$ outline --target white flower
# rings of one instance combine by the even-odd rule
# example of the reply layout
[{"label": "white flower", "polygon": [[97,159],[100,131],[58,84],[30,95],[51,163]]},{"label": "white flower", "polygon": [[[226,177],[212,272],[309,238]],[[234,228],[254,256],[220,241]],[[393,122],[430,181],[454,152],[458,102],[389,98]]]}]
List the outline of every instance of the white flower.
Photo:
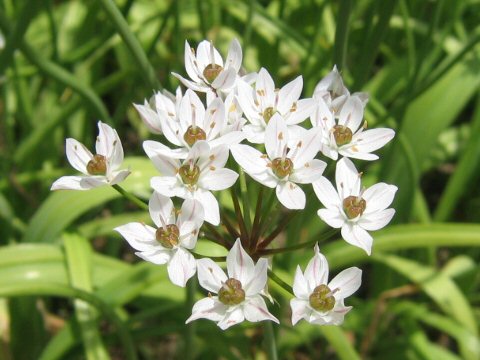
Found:
[{"label": "white flower", "polygon": [[200,203],[195,200],[188,199],[183,202],[178,218],[176,218],[173,203],[169,198],[154,192],[149,202],[149,209],[150,215],[157,227],[156,229],[143,223],[134,222],[115,228],[128,242],[134,249],[139,250],[135,254],[145,260],[160,265],[166,264],[170,280],[176,285],[185,287],[186,283],[196,273],[196,261],[189,251],[195,247],[199,231],[204,219],[204,212]]},{"label": "white flower", "polygon": [[256,265],[250,257],[244,250],[238,238],[227,257],[227,269],[228,275],[214,262],[210,259],[206,258],[197,261],[198,277],[200,285],[209,292],[217,295],[211,295],[195,303],[192,310],[192,315],[187,319],[186,323],[202,318],[208,319],[216,322],[219,327],[224,330],[245,320],[252,322],[256,322],[264,320],[269,320],[280,323],[268,310],[261,294],[266,285],[268,260],[263,258],[259,259]]},{"label": "white flower", "polygon": [[176,196],[185,199],[197,199],[202,205],[205,212],[205,221],[217,226],[220,222],[219,203],[210,191],[223,190],[233,185],[238,177],[237,173],[224,167],[227,161],[229,154],[228,148],[223,144],[212,149],[206,141],[197,141],[190,150],[186,159],[182,161],[172,156],[172,151],[167,147],[157,142],[145,141],[144,150],[162,175],[151,179],[152,188],[165,196],[171,197]]},{"label": "white flower", "polygon": [[182,97],[182,93],[179,86],[176,91],[176,96],[165,90],[156,93],[151,97],[149,101],[145,100],[143,105],[137,104],[133,104],[135,108],[139,113],[144,123],[151,132],[155,134],[162,134],[162,120],[168,122],[178,123],[177,115],[179,111],[178,110]]},{"label": "white flower", "polygon": [[300,138],[293,148],[288,149],[289,135],[287,126],[279,114],[275,114],[270,120],[265,133],[265,145],[267,156],[254,148],[247,145],[236,145],[231,148],[232,154],[239,165],[254,179],[267,187],[276,188],[276,196],[284,206],[290,209],[304,209],[306,201],[305,193],[296,183],[305,184],[312,183],[320,178],[326,166],[325,162],[314,158],[319,151],[321,134],[317,129],[311,129],[305,132],[304,136]]},{"label": "white flower", "polygon": [[351,96],[347,98],[341,109],[339,116],[338,125],[334,115],[323,100],[319,99],[317,103],[317,110],[311,119],[313,127],[318,127],[322,129],[322,153],[333,160],[337,160],[339,154],[347,157],[365,160],[374,160],[379,159],[377,155],[370,153],[382,147],[394,137],[395,133],[392,129],[381,128],[366,130],[362,127],[364,106],[358,97]]},{"label": "white flower", "polygon": [[351,306],[344,306],[344,299],[354,293],[361,286],[361,277],[362,271],[356,267],[352,267],[345,270],[340,273],[327,284],[329,275],[328,263],[324,255],[319,252],[318,244],[314,248],[315,254],[308,264],[304,274],[302,272],[299,266],[297,266],[293,287],[293,290],[296,297],[290,301],[292,312],[292,324],[295,325],[299,320],[304,319],[312,324],[325,325],[338,325],[342,324],[346,313],[351,310]]},{"label": "white flower", "polygon": [[86,175],[84,176],[64,176],[55,181],[51,186],[51,190],[69,189],[74,190],[86,190],[105,185],[113,185],[122,181],[130,174],[130,170],[117,170],[123,161],[124,157],[123,149],[119,138],[117,132],[108,125],[98,121],[99,135],[96,141],[96,155],[93,155],[83,144],[72,138],[66,139],[66,152],[67,158],[71,165],[77,170]]},{"label": "white flower", "polygon": [[333,228],[341,228],[341,233],[344,240],[353,245],[361,248],[371,255],[372,238],[367,231],[374,231],[382,228],[389,223],[395,212],[394,208],[386,209],[392,202],[397,190],[396,186],[383,183],[378,183],[365,190],[361,190],[361,177],[354,165],[348,158],[342,158],[336,165],[336,191],[328,179],[324,177],[313,183],[315,193],[320,201],[327,208],[318,210],[319,217]]},{"label": "white flower", "polygon": [[240,130],[236,130],[229,128],[225,111],[225,106],[223,102],[220,98],[215,98],[206,109],[196,93],[188,89],[181,100],[178,113],[178,122],[164,117],[160,118],[161,127],[166,138],[173,144],[181,148],[172,150],[172,156],[180,158],[186,158],[191,147],[199,140],[205,140],[212,148],[221,144],[230,145],[238,143],[244,139],[244,135]]},{"label": "white flower", "polygon": [[241,65],[243,56],[241,47],[238,40],[234,39],[231,43],[225,63],[217,50],[212,43],[205,40],[198,45],[196,53],[190,46],[186,40],[185,45],[185,65],[187,73],[191,80],[187,80],[178,74],[171,73],[176,77],[186,86],[193,90],[203,92],[210,92],[218,90],[225,91],[229,91],[234,87]]},{"label": "white flower", "polygon": [[265,130],[270,120],[274,114],[280,114],[291,132],[298,136],[304,132],[304,129],[297,125],[302,122],[311,115],[315,108],[315,99],[303,99],[299,100],[303,86],[303,80],[301,76],[298,77],[284,86],[280,89],[276,89],[273,80],[268,71],[263,68],[259,71],[254,88],[243,81],[239,81],[237,88],[238,93],[237,98],[244,113],[250,123],[243,128],[248,141],[255,143],[263,143],[265,136]]}]

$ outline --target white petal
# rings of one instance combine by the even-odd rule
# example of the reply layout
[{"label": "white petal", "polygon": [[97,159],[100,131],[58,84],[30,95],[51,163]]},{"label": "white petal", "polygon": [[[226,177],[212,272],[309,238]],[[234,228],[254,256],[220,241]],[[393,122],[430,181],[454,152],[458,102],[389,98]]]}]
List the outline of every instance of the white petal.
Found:
[{"label": "white petal", "polygon": [[293,291],[296,297],[302,299],[308,299],[308,298],[310,294],[310,290],[307,281],[304,276],[300,268],[301,267],[297,265],[293,285]]},{"label": "white petal", "polygon": [[103,186],[108,184],[106,178],[103,176],[65,176],[56,180],[51,186],[51,190],[89,190],[98,187]]},{"label": "white petal", "polygon": [[86,175],[89,175],[87,169],[87,165],[89,161],[93,159],[93,154],[82,144],[76,140],[72,138],[68,138],[66,141],[66,155],[69,162],[75,169],[81,172]]},{"label": "white petal", "polygon": [[238,307],[231,311],[228,311],[223,319],[216,324],[223,330],[225,330],[230,327],[244,321],[245,318],[242,309]]},{"label": "white petal", "polygon": [[152,227],[141,223],[133,222],[115,228],[114,230],[120,233],[135,250],[142,251],[149,251],[162,248],[160,244],[156,240],[155,236],[156,230]]},{"label": "white petal", "polygon": [[383,128],[378,128],[376,129],[369,129],[353,135],[350,145],[355,148],[354,151],[364,153],[368,153],[376,150],[382,147],[390,141],[392,140],[396,133],[391,129]]},{"label": "white petal", "polygon": [[145,151],[148,156],[152,161],[154,165],[160,173],[164,176],[176,176],[177,173],[180,166],[180,161],[175,156],[176,153],[174,153],[167,147],[160,143],[153,141],[144,141],[143,146]]},{"label": "white petal", "polygon": [[250,299],[244,303],[243,308],[244,315],[246,320],[252,322],[257,322],[265,320],[269,320],[273,321],[278,324],[279,320],[271,314],[268,310],[264,300],[260,295],[257,296]]},{"label": "white petal", "polygon": [[177,220],[177,225],[179,229],[181,234],[194,230],[194,228],[199,228],[202,224],[205,216],[203,207],[199,201],[192,199],[187,199],[183,202],[180,213]]},{"label": "white petal", "polygon": [[359,289],[361,282],[362,270],[356,267],[351,267],[345,270],[344,270],[332,279],[328,285],[331,291],[335,291],[334,295],[336,299],[343,299],[351,295]]},{"label": "white petal", "polygon": [[186,320],[186,324],[192,321],[202,318],[208,319],[214,321],[219,321],[224,318],[227,310],[227,307],[218,300],[218,299],[207,297],[196,302],[193,307],[192,311],[192,315]]},{"label": "white petal", "polygon": [[247,145],[239,144],[231,147],[231,152],[236,162],[249,174],[253,174],[262,173],[266,171],[269,163],[269,159],[263,154],[259,151],[252,147]]},{"label": "white petal", "polygon": [[238,144],[243,140],[245,139],[245,134],[241,131],[231,131],[211,141],[209,141],[211,147],[214,148],[221,145],[225,145],[229,147],[233,145]]},{"label": "white petal", "polygon": [[175,211],[172,200],[168,197],[154,191],[151,196],[149,203],[149,210],[150,216],[158,228],[171,224],[175,224]]},{"label": "white petal", "polygon": [[257,99],[261,105],[263,109],[274,105],[275,91],[275,86],[273,80],[271,76],[265,68],[261,68],[258,74],[255,87],[256,91]]},{"label": "white petal", "polygon": [[307,305],[308,303],[307,301],[295,298],[290,300],[290,304],[292,312],[292,316],[291,321],[292,321],[292,325],[296,325],[296,323],[302,319],[308,319],[309,316],[311,311]]},{"label": "white petal", "polygon": [[194,196],[202,205],[204,209],[205,221],[211,224],[216,226],[220,223],[220,219],[219,208],[218,202],[212,193],[209,191],[201,189],[197,189]]},{"label": "white petal", "polygon": [[230,46],[225,63],[225,68],[232,67],[237,72],[237,74],[240,69],[242,61],[243,56],[242,53],[242,49],[240,44],[237,39],[234,38],[230,44]]},{"label": "white petal", "polygon": [[159,265],[163,265],[167,263],[171,258],[172,254],[172,251],[168,249],[164,249],[160,246],[157,248],[152,250],[139,252],[134,253],[139,257],[146,261],[148,261],[154,264]]},{"label": "white petal", "polygon": [[386,226],[391,220],[395,213],[395,209],[388,209],[366,214],[364,213],[359,219],[356,223],[364,229],[368,231],[373,231],[378,230]]},{"label": "white petal", "polygon": [[329,273],[329,269],[327,260],[324,255],[320,253],[318,249],[318,244],[315,247],[315,254],[313,258],[309,262],[305,270],[304,276],[307,282],[309,289],[309,294],[311,294],[316,287],[322,284],[327,284],[328,280]]},{"label": "white petal", "polygon": [[134,104],[133,105],[140,115],[140,116],[144,123],[151,132],[155,134],[162,134],[162,131],[159,116],[155,111],[151,109],[146,101],[146,105]]},{"label": "white petal", "polygon": [[201,82],[202,80],[198,77],[197,72],[199,71],[196,64],[196,60],[194,52],[187,41],[185,41],[185,47],[184,60],[186,71],[189,77],[195,82]]},{"label": "white petal", "polygon": [[231,68],[224,69],[211,84],[211,85],[214,89],[223,90],[227,90],[231,88],[234,84],[236,79],[237,73],[236,69],[229,67]]},{"label": "white petal", "polygon": [[358,225],[349,223],[345,223],[342,227],[341,232],[343,239],[352,245],[356,246],[362,249],[369,255],[371,254],[371,249],[373,240],[371,236],[363,229]]},{"label": "white petal", "polygon": [[320,179],[312,183],[313,188],[315,193],[317,197],[324,206],[328,208],[335,208],[341,205],[342,200],[340,199],[337,192],[333,186],[330,182],[326,177],[321,177]]},{"label": "white petal", "polygon": [[377,155],[369,153],[363,152],[359,152],[355,146],[347,147],[349,146],[342,146],[344,147],[338,149],[338,153],[343,156],[349,158],[362,160],[371,161],[377,160],[379,158]]},{"label": "white petal", "polygon": [[252,278],[248,280],[245,284],[242,283],[246,296],[253,296],[260,293],[265,287],[267,282],[268,260],[264,258],[260,258],[255,265],[253,274]]},{"label": "white petal", "polygon": [[240,239],[237,239],[227,255],[227,268],[228,274],[230,278],[234,278],[240,281],[243,285],[248,284],[251,278],[253,277],[255,269],[253,261],[251,257],[246,253],[241,244]]},{"label": "white petal", "polygon": [[341,199],[345,199],[349,196],[357,196],[359,195],[361,183],[360,176],[352,161],[347,158],[343,158],[337,162],[336,169],[336,184],[338,193]]},{"label": "white petal", "polygon": [[122,170],[120,171],[115,171],[111,173],[112,178],[109,180],[109,184],[112,185],[118,184],[119,183],[125,180],[130,174],[131,173],[130,170]]},{"label": "white petal", "polygon": [[295,168],[302,167],[306,163],[312,160],[316,156],[320,149],[322,136],[320,128],[316,127],[318,128],[313,128],[307,131],[302,138],[298,140],[294,147],[289,151],[287,156],[294,162]]},{"label": "white petal", "polygon": [[349,97],[343,106],[340,112],[339,116],[339,120],[338,124],[340,125],[347,126],[351,129],[354,134],[359,127],[363,118],[363,110],[364,110],[362,102],[356,97]]},{"label": "white petal", "polygon": [[296,102],[296,107],[292,108],[288,113],[284,115],[286,123],[289,125],[299,124],[313,114],[316,108],[316,103],[315,99],[310,98],[306,99],[302,99]]},{"label": "white petal", "polygon": [[328,209],[320,209],[317,213],[320,218],[326,223],[330,226],[334,228],[341,228],[344,224],[346,220],[343,215],[338,209],[339,208],[330,208]]},{"label": "white petal", "polygon": [[278,93],[278,103],[276,107],[279,112],[284,115],[290,112],[290,108],[291,109],[294,102],[298,100],[301,94],[303,86],[303,80],[302,76],[298,76],[297,78],[288,83],[282,87]]},{"label": "white petal", "polygon": [[295,183],[308,184],[312,183],[321,179],[324,171],[326,167],[326,163],[324,161],[316,159],[312,160],[303,164],[303,166],[296,169],[290,177],[289,179]]},{"label": "white petal", "polygon": [[322,98],[316,99],[316,107],[312,115],[311,120],[313,126],[315,127],[319,126],[323,129],[329,130],[335,125],[334,121],[334,117],[331,111],[325,102]]},{"label": "white petal", "polygon": [[278,158],[283,156],[288,140],[288,131],[285,122],[278,113],[273,115],[268,124],[265,131],[265,148],[268,155],[271,160]]},{"label": "white petal", "polygon": [[176,73],[172,72],[172,75],[177,78],[180,82],[188,88],[195,91],[203,92],[207,92],[211,89],[208,85],[201,83],[194,82],[186,79],[180,75]]},{"label": "white petal", "polygon": [[259,109],[257,104],[255,103],[253,89],[250,85],[243,81],[239,80],[237,83],[237,90],[238,94],[237,96],[237,100],[242,110],[245,115],[249,120],[251,122],[257,125],[259,124],[259,114],[258,116]]},{"label": "white petal", "polygon": [[306,201],[305,193],[303,191],[299,186],[294,183],[288,181],[283,183],[279,183],[276,189],[276,194],[278,199],[286,208],[291,209],[304,209]]},{"label": "white petal", "polygon": [[394,198],[395,194],[398,189],[396,186],[383,183],[378,183],[373,185],[364,191],[362,197],[366,202],[366,206],[364,214],[371,214],[371,213],[386,209],[392,202]]},{"label": "white petal", "polygon": [[[223,60],[220,54],[210,41],[204,40],[198,44],[197,49],[196,56],[198,64],[199,70],[203,71],[206,66],[213,63],[224,67]],[[213,58],[211,57],[213,52]]]},{"label": "white petal", "polygon": [[161,194],[168,197],[180,196],[179,192],[181,191],[181,185],[176,177],[164,176],[160,176],[151,178],[150,183],[151,187],[156,191]]},{"label": "white petal", "polygon": [[181,287],[185,287],[188,280],[195,274],[196,270],[196,262],[192,254],[179,247],[169,262],[167,268],[169,277],[173,284]]},{"label": "white petal", "polygon": [[198,279],[200,284],[204,289],[213,293],[217,293],[222,286],[228,279],[226,275],[222,269],[212,260],[208,258],[204,258],[197,260],[197,265]]},{"label": "white petal", "polygon": [[214,191],[227,189],[233,185],[237,179],[239,175],[231,169],[224,168],[217,169],[213,167],[209,171],[204,174],[201,174],[198,184],[201,187],[205,189]]},{"label": "white petal", "polygon": [[216,98],[216,99],[212,101],[206,110],[204,118],[204,122],[202,125],[206,133],[207,140],[211,140],[217,138],[220,132],[226,125],[225,107],[223,102],[220,98]]},{"label": "white petal", "polygon": [[[113,128],[106,124],[98,121],[99,134],[96,140],[96,153],[104,156],[108,159],[113,155],[117,144],[119,140],[118,136]],[[122,159],[123,157],[123,151],[122,153]]]}]

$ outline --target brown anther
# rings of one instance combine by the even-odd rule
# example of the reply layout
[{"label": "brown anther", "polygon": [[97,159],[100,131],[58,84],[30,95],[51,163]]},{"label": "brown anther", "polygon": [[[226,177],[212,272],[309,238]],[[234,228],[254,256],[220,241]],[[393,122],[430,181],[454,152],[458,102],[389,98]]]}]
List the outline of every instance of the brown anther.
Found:
[{"label": "brown anther", "polygon": [[366,208],[366,202],[363,198],[355,196],[349,196],[343,200],[343,208],[345,213],[349,219],[353,219],[361,215],[362,215]]},{"label": "brown anther", "polygon": [[106,173],[107,168],[106,161],[106,157],[102,155],[97,154],[95,155],[94,155],[93,159],[88,162],[87,167],[87,172],[92,175],[105,175]]},{"label": "brown anther", "polygon": [[222,66],[221,66],[217,64],[208,64],[203,71],[203,74],[206,80],[210,83],[212,83],[217,77],[221,72],[223,70]]},{"label": "brown anther", "polygon": [[334,307],[336,302],[332,292],[327,285],[323,284],[317,286],[309,297],[309,302],[312,307],[313,308],[318,311],[325,312],[332,310]]},{"label": "brown anther", "polygon": [[293,162],[288,158],[275,158],[272,162],[271,164],[272,170],[277,177],[281,179],[284,178],[292,173],[294,169],[293,166]]},{"label": "brown anther", "polygon": [[158,228],[155,235],[156,235],[156,239],[164,248],[171,249],[179,243],[179,231],[178,227],[174,224],[170,224],[163,227]]},{"label": "brown anther", "polygon": [[241,303],[245,300],[245,293],[242,287],[241,282],[233,278],[229,278],[222,286],[219,291],[218,294],[219,299],[223,304],[228,305],[237,305]]},{"label": "brown anther", "polygon": [[341,146],[350,143],[353,135],[351,129],[346,126],[340,125],[335,125],[333,129],[333,133],[337,146]]},{"label": "brown anther", "polygon": [[189,126],[186,131],[184,135],[184,139],[186,143],[190,146],[192,146],[199,140],[205,140],[206,138],[206,134],[204,130],[197,126]]}]

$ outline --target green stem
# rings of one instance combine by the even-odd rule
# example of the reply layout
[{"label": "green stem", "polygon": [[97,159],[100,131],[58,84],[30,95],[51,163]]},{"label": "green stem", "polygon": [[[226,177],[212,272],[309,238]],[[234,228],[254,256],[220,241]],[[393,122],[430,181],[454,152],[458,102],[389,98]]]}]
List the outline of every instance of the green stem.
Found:
[{"label": "green stem", "polygon": [[240,168],[239,174],[240,174],[239,178],[240,182],[240,189],[242,201],[243,209],[243,214],[246,225],[247,231],[251,231],[252,225],[250,214],[250,205],[249,196],[247,188],[246,177],[244,172],[242,168]]},{"label": "green stem", "polygon": [[273,271],[269,270],[268,271],[268,275],[271,280],[272,280],[285,290],[291,294],[294,295],[292,287],[289,285],[284,281],[277,276]]},{"label": "green stem", "polygon": [[244,220],[244,219],[240,206],[237,194],[236,193],[234,188],[232,187],[230,190],[231,195],[238,223],[240,230],[240,235],[241,241],[243,246],[246,247],[246,242],[248,238],[248,234]]},{"label": "green stem", "polygon": [[260,226],[259,221],[260,221],[263,198],[264,187],[260,185],[260,188],[257,200],[254,219],[250,236],[249,245],[250,249],[256,248],[256,244],[260,231]]},{"label": "green stem", "polygon": [[131,52],[135,60],[142,71],[142,75],[152,88],[157,89],[162,89],[153,68],[149,62],[145,53],[140,44],[130,29],[127,22],[120,11],[115,4],[113,0],[99,0],[108,16],[115,26],[120,35]]},{"label": "green stem", "polygon": [[148,204],[134,195],[130,193],[125,190],[120,186],[117,184],[111,186],[124,197],[132,202],[142,209],[146,210],[150,210]]},{"label": "green stem", "polygon": [[259,249],[264,249],[282,232],[288,224],[298,212],[298,211],[294,212],[290,212],[285,216],[283,217],[277,226],[268,237],[265,238],[258,246]]},{"label": "green stem", "polygon": [[226,257],[224,256],[218,256],[216,257],[212,256],[202,255],[192,251],[189,252],[195,257],[193,258],[197,259],[208,258],[214,261],[215,262],[224,262],[226,261]]},{"label": "green stem", "polygon": [[[195,336],[196,322],[193,322],[186,325],[185,334],[185,338],[184,359],[188,360],[194,359],[194,342]],[[186,303],[187,311],[191,311],[189,310],[192,309],[195,302],[195,294],[197,286],[196,279],[191,279],[187,285],[187,290]]]},{"label": "green stem", "polygon": [[278,356],[277,352],[275,336],[272,322],[270,321],[264,321],[265,345],[266,343],[266,352],[268,356],[268,359],[273,360],[278,360]]},{"label": "green stem", "polygon": [[352,0],[340,0],[340,5],[337,23],[335,35],[334,50],[333,59],[335,64],[338,66],[339,70],[343,70],[345,66],[345,54],[347,49],[348,31],[349,19]]},{"label": "green stem", "polygon": [[216,229],[215,227],[207,222],[204,222],[204,226],[206,226],[214,239],[210,239],[210,240],[215,242],[227,248],[228,248],[227,244],[224,238]]}]

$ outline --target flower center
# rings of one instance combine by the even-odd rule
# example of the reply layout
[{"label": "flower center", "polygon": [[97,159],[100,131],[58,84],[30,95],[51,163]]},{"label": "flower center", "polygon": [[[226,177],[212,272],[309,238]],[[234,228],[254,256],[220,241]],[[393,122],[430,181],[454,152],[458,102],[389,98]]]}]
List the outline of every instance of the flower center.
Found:
[{"label": "flower center", "polygon": [[184,184],[189,185],[195,185],[197,182],[199,178],[200,174],[200,170],[198,166],[196,165],[184,164],[186,165],[181,166],[179,170],[179,174]]},{"label": "flower center", "polygon": [[343,200],[343,208],[348,218],[351,219],[358,217],[358,216],[362,215],[366,208],[366,201],[362,198],[359,196],[349,196]]},{"label": "flower center", "polygon": [[193,146],[198,140],[205,140],[206,138],[206,134],[204,130],[197,126],[189,126],[187,130],[184,135],[184,139],[189,146]]},{"label": "flower center", "polygon": [[272,162],[271,167],[272,165],[272,170],[277,177],[281,179],[284,178],[292,173],[294,169],[293,168],[293,162],[288,158],[275,158]]},{"label": "flower center", "polygon": [[309,297],[309,302],[312,307],[313,308],[318,311],[325,312],[332,310],[334,308],[336,300],[335,299],[332,292],[327,285],[322,284],[317,286]]},{"label": "flower center", "polygon": [[350,143],[352,139],[352,133],[351,129],[346,126],[340,125],[335,125],[333,129],[333,133],[337,146],[341,146]]},{"label": "flower center", "polygon": [[241,303],[245,300],[245,293],[242,287],[241,282],[233,278],[229,278],[222,286],[218,293],[219,299],[223,304],[228,305],[237,305]]},{"label": "flower center", "polygon": [[174,224],[170,224],[163,227],[158,228],[156,232],[156,239],[164,248],[171,249],[179,243],[179,231],[178,227]]},{"label": "flower center", "polygon": [[211,83],[214,81],[223,69],[222,66],[221,66],[217,64],[208,64],[203,71],[203,75],[208,82]]},{"label": "flower center", "polygon": [[268,124],[269,121],[275,113],[276,112],[274,108],[273,107],[269,107],[265,109],[263,113],[263,117],[266,123]]},{"label": "flower center", "polygon": [[94,155],[93,159],[88,162],[87,167],[87,172],[92,175],[105,175],[106,173],[106,157],[102,155],[97,154],[95,155]]}]

